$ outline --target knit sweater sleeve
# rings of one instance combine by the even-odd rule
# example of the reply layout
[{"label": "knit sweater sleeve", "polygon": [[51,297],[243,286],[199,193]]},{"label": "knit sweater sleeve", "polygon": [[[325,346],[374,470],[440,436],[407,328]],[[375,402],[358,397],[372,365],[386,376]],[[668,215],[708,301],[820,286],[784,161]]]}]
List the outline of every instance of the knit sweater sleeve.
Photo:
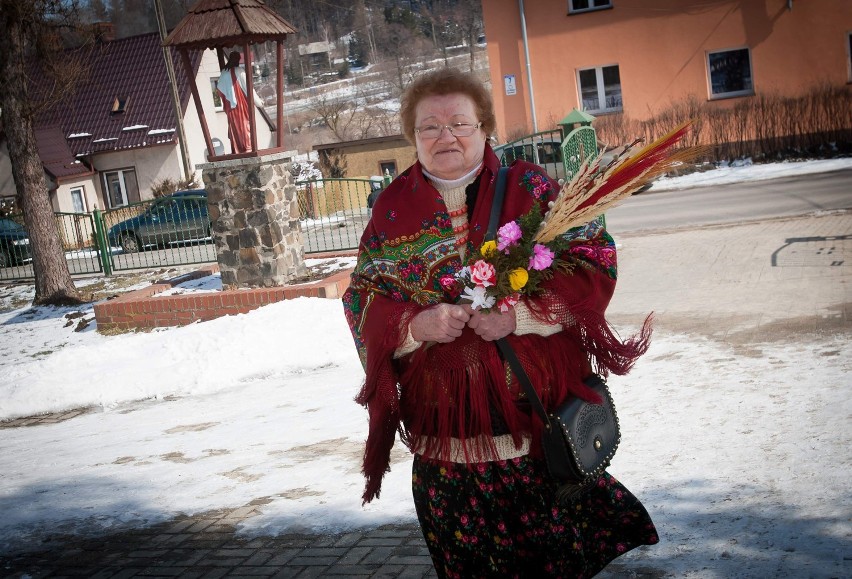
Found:
[{"label": "knit sweater sleeve", "polygon": [[563,325],[554,320],[550,323],[544,322],[533,316],[524,300],[521,300],[514,306],[516,318],[516,327],[514,334],[518,335],[535,334],[546,337],[555,334],[563,329]]}]

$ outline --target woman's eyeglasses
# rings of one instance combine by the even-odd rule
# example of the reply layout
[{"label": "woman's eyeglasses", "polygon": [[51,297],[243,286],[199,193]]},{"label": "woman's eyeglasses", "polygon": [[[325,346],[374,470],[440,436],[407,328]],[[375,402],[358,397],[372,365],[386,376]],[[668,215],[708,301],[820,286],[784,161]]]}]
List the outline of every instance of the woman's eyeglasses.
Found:
[{"label": "woman's eyeglasses", "polygon": [[483,125],[479,122],[475,124],[463,123],[455,123],[451,125],[425,125],[414,129],[416,134],[425,139],[435,139],[439,137],[445,128],[455,137],[465,137],[470,136]]}]

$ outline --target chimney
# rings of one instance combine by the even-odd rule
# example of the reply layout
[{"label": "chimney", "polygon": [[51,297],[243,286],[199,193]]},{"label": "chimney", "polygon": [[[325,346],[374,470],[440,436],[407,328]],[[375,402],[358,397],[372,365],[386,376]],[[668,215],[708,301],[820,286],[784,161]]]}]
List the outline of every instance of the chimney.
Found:
[{"label": "chimney", "polygon": [[115,41],[115,27],[113,23],[109,22],[97,22],[92,24],[92,30],[95,41],[99,43]]}]

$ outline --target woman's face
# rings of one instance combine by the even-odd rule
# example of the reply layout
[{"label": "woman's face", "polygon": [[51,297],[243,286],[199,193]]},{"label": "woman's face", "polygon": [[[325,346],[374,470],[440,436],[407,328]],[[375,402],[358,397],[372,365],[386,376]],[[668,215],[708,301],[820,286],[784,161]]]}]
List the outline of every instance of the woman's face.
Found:
[{"label": "woman's face", "polygon": [[439,95],[423,98],[416,106],[415,127],[437,126],[442,128],[438,137],[428,138],[415,131],[415,140],[418,158],[424,168],[431,174],[442,179],[451,180],[458,179],[473,170],[482,162],[486,138],[484,131],[480,127],[469,136],[455,136],[443,126],[461,123],[475,125],[479,122],[473,100],[462,94]]}]

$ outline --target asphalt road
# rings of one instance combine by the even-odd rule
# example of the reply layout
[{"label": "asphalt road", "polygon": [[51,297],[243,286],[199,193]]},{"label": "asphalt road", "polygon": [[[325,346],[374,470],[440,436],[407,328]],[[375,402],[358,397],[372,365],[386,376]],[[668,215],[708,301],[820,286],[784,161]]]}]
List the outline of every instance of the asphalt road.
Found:
[{"label": "asphalt road", "polygon": [[852,169],[833,172],[714,186],[707,186],[681,190],[656,192],[652,189],[632,197],[606,214],[608,229],[614,233],[732,223],[852,208]]}]

